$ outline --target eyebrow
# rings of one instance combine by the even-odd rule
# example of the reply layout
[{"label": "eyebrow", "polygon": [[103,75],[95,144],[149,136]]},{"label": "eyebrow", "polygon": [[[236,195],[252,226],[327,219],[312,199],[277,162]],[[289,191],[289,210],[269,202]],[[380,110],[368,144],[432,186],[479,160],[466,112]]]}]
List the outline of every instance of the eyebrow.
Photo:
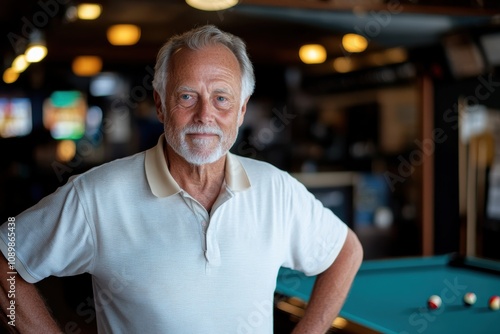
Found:
[{"label": "eyebrow", "polygon": [[[196,89],[195,89],[191,87],[182,85],[183,86],[179,86],[176,90],[178,92],[188,92],[197,93]],[[231,90],[230,89],[222,88],[218,88],[213,91],[213,92],[217,94],[231,94]]]},{"label": "eyebrow", "polygon": [[177,92],[184,91],[192,92],[196,92],[196,90],[190,87],[186,86],[179,86],[176,90]]},{"label": "eyebrow", "polygon": [[229,94],[231,93],[229,89],[221,88],[217,88],[219,89],[215,89],[214,92],[215,93]]}]

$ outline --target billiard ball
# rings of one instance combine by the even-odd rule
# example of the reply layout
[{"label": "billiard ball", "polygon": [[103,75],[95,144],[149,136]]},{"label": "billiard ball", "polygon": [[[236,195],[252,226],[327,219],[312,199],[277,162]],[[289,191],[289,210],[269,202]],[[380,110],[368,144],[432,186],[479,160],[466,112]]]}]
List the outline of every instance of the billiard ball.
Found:
[{"label": "billiard ball", "polygon": [[427,302],[427,304],[428,308],[433,310],[441,307],[442,301],[440,297],[436,295],[431,295],[433,296],[430,296]]},{"label": "billiard ball", "polygon": [[470,306],[474,305],[477,299],[475,293],[469,292],[465,294],[463,298],[464,303],[466,306]]},{"label": "billiard ball", "polygon": [[500,296],[495,296],[497,295],[493,296],[489,299],[488,305],[491,310],[499,310],[500,308]]}]

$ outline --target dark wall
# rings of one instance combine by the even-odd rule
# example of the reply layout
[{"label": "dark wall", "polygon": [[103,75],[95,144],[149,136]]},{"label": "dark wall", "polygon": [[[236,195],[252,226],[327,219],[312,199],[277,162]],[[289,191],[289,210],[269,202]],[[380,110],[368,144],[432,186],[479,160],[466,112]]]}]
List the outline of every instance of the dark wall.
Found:
[{"label": "dark wall", "polygon": [[[435,152],[435,252],[439,254],[460,251],[460,226],[459,207],[459,163],[458,148],[460,132],[458,126],[458,103],[459,97],[463,97],[470,105],[477,104],[484,105],[489,108],[500,110],[500,78],[498,74],[485,74],[480,76],[458,81],[435,81],[435,112],[434,123],[435,129],[443,129],[446,139],[436,144]],[[500,242],[500,234],[492,234],[488,231],[482,231],[489,237],[483,241],[482,249],[487,250],[491,248],[491,244]]]}]

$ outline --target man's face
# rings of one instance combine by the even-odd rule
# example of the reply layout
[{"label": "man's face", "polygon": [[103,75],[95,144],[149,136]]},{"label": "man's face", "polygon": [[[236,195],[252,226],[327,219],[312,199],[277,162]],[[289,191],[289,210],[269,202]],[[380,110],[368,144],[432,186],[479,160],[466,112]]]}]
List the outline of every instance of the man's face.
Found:
[{"label": "man's face", "polygon": [[170,61],[170,67],[166,89],[165,111],[161,112],[161,103],[156,95],[156,104],[159,118],[164,125],[167,143],[181,156],[190,163],[197,165],[201,165],[217,161],[224,156],[234,143],[246,109],[246,100],[241,107],[241,71],[237,59],[229,49],[221,45],[204,47],[203,49],[195,51],[183,48],[174,53]]}]

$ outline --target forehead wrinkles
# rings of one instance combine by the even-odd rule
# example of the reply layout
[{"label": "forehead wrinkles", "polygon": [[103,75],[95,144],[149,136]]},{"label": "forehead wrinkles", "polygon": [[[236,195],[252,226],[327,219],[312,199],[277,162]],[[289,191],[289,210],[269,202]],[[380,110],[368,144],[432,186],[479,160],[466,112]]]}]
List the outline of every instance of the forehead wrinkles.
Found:
[{"label": "forehead wrinkles", "polygon": [[[221,44],[207,46],[198,50],[193,50],[183,47],[176,50],[172,55],[168,69],[168,74],[169,78],[178,80],[191,76],[196,79],[205,76],[207,80],[212,76],[216,75],[225,80],[238,80],[238,85],[241,85],[241,70],[240,65],[236,57],[229,48]],[[180,74],[183,78],[178,78]]]},{"label": "forehead wrinkles", "polygon": [[233,95],[237,93],[231,83],[224,80],[216,79],[218,80],[212,80],[206,84],[202,86],[196,85],[191,86],[188,82],[180,82],[176,85],[172,87],[172,93],[192,93],[196,94],[206,92],[210,94],[229,94]]}]

